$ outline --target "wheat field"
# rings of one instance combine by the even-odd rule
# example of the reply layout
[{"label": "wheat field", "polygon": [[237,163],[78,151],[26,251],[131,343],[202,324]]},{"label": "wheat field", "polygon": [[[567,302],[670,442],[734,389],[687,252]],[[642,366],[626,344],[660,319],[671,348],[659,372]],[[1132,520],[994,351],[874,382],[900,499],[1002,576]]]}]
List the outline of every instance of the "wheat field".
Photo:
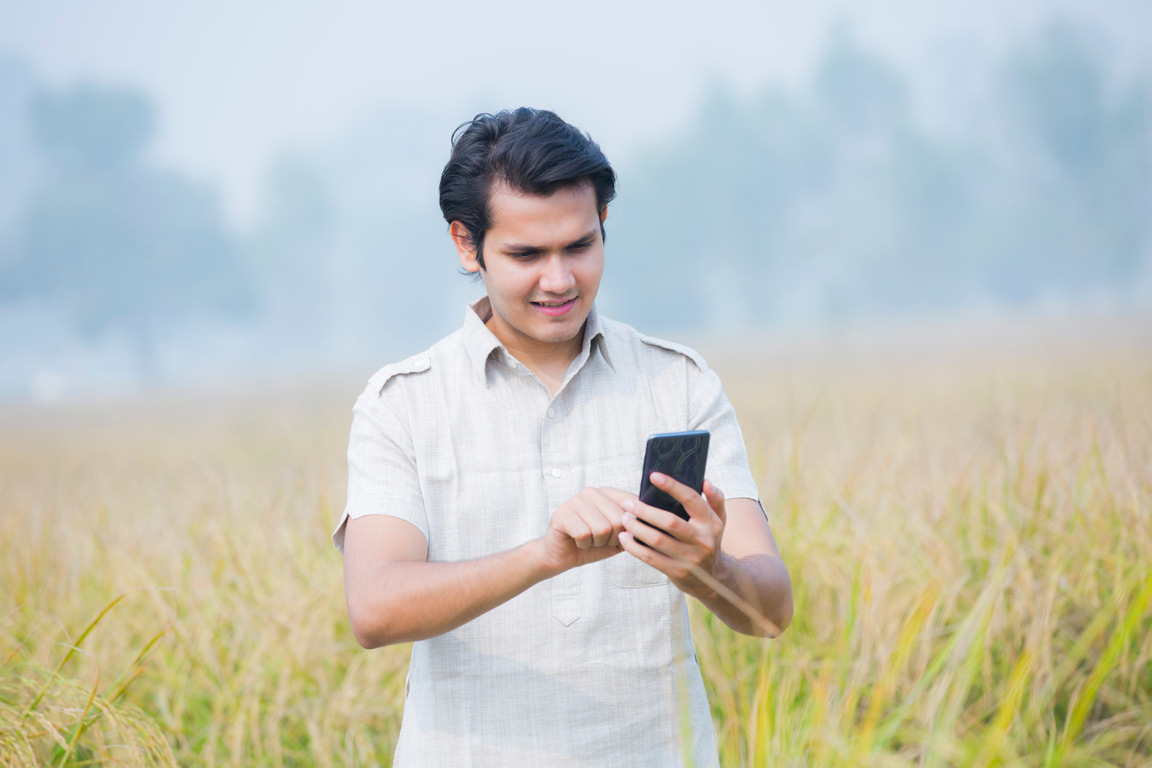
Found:
[{"label": "wheat field", "polygon": [[[779,640],[766,641],[735,635],[694,605],[695,636],[725,766],[1149,766],[1152,754],[1152,334],[1140,332],[1120,342],[949,354],[899,356],[884,363],[806,361],[792,365],[717,363],[744,428],[753,470],[794,583],[796,620]],[[0,418],[0,765],[361,766],[388,765],[400,722],[408,646],[363,652],[352,638],[345,617],[340,560],[327,539],[343,502],[349,410],[360,384],[268,387],[227,394],[187,394],[36,409],[8,407]]]}]

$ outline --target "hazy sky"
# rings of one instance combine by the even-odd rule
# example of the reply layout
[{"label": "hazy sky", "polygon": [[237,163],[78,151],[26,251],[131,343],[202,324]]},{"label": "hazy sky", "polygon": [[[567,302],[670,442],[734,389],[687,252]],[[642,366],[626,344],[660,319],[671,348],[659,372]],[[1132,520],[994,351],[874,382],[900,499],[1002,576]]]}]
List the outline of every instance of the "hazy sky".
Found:
[{"label": "hazy sky", "polygon": [[1059,16],[1084,22],[1099,32],[1120,67],[1148,69],[1152,38],[1152,3],[975,0],[946,4],[916,0],[773,2],[611,2],[587,0],[565,6],[517,0],[483,3],[381,3],[268,1],[42,0],[31,2],[0,1],[0,53],[23,58],[40,78],[56,85],[85,80],[142,86],[160,107],[161,130],[155,153],[160,160],[218,184],[232,215],[241,222],[252,214],[268,159],[285,149],[319,147],[335,140],[375,105],[394,103],[428,108],[462,122],[474,112],[524,104],[551,108],[592,133],[614,159],[670,132],[690,114],[706,84],[717,81],[744,92],[770,83],[795,84],[806,76],[836,24],[849,29],[859,42],[915,74],[945,104],[949,78],[963,77],[970,61],[993,60],[998,52],[1027,38],[1044,19]]}]

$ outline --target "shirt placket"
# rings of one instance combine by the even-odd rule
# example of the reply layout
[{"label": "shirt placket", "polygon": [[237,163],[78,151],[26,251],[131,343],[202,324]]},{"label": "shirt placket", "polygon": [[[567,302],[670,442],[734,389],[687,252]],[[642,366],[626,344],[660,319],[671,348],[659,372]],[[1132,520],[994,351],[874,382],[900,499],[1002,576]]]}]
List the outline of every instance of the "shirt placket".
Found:
[{"label": "shirt placket", "polygon": [[[540,444],[540,458],[549,512],[554,512],[557,507],[573,497],[579,491],[573,485],[578,476],[571,454],[566,415],[569,399],[566,395],[567,387],[563,387],[547,404],[541,421]],[[564,626],[571,626],[581,615],[581,569],[574,568],[554,576],[550,581],[551,611],[554,618]]]},{"label": "shirt placket", "polygon": [[[539,442],[540,449],[539,464],[541,468],[549,518],[561,504],[574,497],[579,489],[574,486],[581,474],[576,471],[569,441],[567,416],[572,399],[570,394],[574,379],[580,372],[589,357],[587,347],[574,362],[571,371],[555,395],[551,395],[544,383],[506,352],[506,362],[518,374],[530,378],[549,395],[541,423]],[[574,568],[549,579],[550,605],[553,617],[564,626],[571,626],[581,616],[581,599],[582,569]]]},{"label": "shirt placket", "polygon": [[[564,394],[568,388],[566,383],[556,394],[548,396],[540,422],[539,459],[540,472],[544,474],[544,492],[547,503],[547,514],[551,517],[556,508],[576,495],[577,489],[572,485],[577,476],[569,448],[566,424],[567,398]],[[552,616],[564,626],[571,626],[581,614],[581,569],[574,568],[548,579],[551,596]],[[537,385],[547,390],[543,382],[537,380]]]}]

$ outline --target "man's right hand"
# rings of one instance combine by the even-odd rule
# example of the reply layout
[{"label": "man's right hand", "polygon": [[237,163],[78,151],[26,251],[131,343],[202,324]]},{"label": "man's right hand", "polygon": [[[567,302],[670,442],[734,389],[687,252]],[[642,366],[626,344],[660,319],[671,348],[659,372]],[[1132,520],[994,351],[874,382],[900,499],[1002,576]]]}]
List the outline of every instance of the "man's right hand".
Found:
[{"label": "man's right hand", "polygon": [[427,562],[428,550],[424,534],[410,522],[383,515],[367,515],[348,522],[344,553],[345,582],[349,613],[356,639],[366,648],[429,638],[451,630],[518,595],[535,584],[564,571],[618,554],[623,509],[602,490],[588,488],[555,509],[545,535],[509,551],[458,562]]},{"label": "man's right hand", "polygon": [[552,515],[546,533],[537,543],[542,565],[551,576],[570,569],[605,559],[623,551],[617,538],[623,528],[621,507],[601,489],[587,488],[559,506]]}]

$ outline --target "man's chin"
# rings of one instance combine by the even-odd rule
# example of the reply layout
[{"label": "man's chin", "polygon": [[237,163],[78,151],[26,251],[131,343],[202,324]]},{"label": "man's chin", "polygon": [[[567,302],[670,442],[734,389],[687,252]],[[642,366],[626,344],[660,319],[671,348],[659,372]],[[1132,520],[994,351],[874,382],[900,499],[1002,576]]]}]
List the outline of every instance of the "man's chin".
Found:
[{"label": "man's chin", "polygon": [[540,341],[552,343],[560,343],[569,341],[580,334],[583,324],[563,323],[564,324],[556,323],[541,327],[537,326],[535,336]]},{"label": "man's chin", "polygon": [[571,341],[581,335],[586,316],[578,318],[565,317],[563,322],[552,322],[542,326],[537,326],[536,338],[541,342],[550,343],[563,343]]}]

